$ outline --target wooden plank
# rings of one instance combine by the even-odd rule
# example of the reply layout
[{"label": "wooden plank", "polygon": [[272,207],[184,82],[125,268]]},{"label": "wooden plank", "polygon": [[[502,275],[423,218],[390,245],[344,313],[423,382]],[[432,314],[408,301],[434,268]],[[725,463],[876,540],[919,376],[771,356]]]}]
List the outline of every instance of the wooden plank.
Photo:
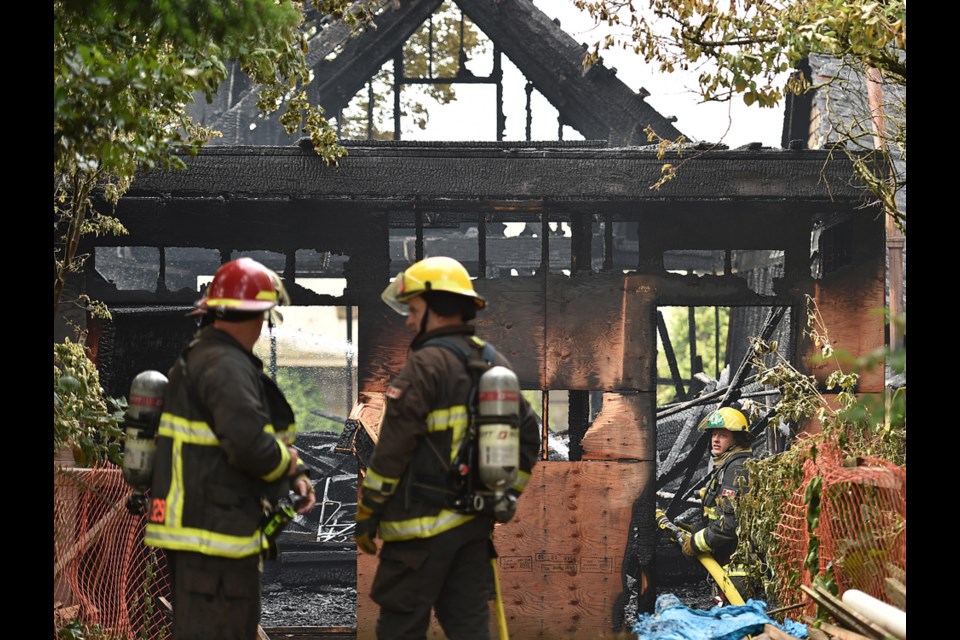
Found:
[{"label": "wooden plank", "polygon": [[801,584],[800,589],[828,611],[841,623],[871,638],[884,639],[890,636],[887,632],[844,604],[832,594],[817,585],[812,588]]},{"label": "wooden plank", "polygon": [[[863,245],[857,254],[861,261],[839,269],[815,282],[813,296],[834,351],[844,351],[855,357],[867,356],[885,345],[885,327],[883,314],[879,312],[885,305],[885,264],[881,233],[877,242],[872,242],[870,226],[867,222],[857,225],[857,230],[864,238]],[[839,363],[832,357],[819,362],[820,349],[809,340],[805,340],[798,346],[803,367],[822,384],[835,369],[852,370],[851,363]],[[882,364],[862,372],[857,389],[861,393],[883,393],[885,389],[884,368]],[[860,254],[877,244],[876,251],[863,255]]]},{"label": "wooden plank", "polygon": [[[648,463],[572,462],[542,462],[535,467],[514,519],[510,523],[496,527],[494,534],[503,599],[510,635],[515,638],[587,639],[613,638],[614,608],[622,589],[621,568],[634,499],[644,491],[652,491],[653,465]],[[374,556],[358,554],[357,618],[358,638],[373,638],[378,607],[368,599],[377,560]],[[491,606],[491,637],[497,637],[496,620]],[[429,638],[442,638],[435,622]],[[649,583],[645,575],[642,580],[643,590]]]},{"label": "wooden plank", "polygon": [[611,390],[632,386],[623,383],[624,365],[625,323],[624,302],[628,294],[624,292],[624,277],[621,273],[600,274],[584,273],[573,278],[551,273],[546,276],[546,376],[548,388],[575,390]]},{"label": "wooden plank", "polygon": [[[772,640],[799,640],[799,639],[770,624],[765,624],[763,634],[768,636]],[[755,638],[759,638],[756,635]]]},{"label": "wooden plank", "polygon": [[655,460],[655,440],[651,426],[650,403],[656,401],[647,393],[636,393],[628,395],[614,392],[603,393],[602,409],[582,439],[583,460],[605,460],[634,459],[650,461]]},{"label": "wooden plank", "polygon": [[487,299],[487,307],[478,313],[475,323],[478,335],[489,341],[510,361],[523,389],[541,389],[546,386],[545,373],[545,284],[543,276],[518,276],[475,281],[475,289]]},{"label": "wooden plank", "polygon": [[114,504],[110,509],[103,517],[87,530],[85,534],[58,558],[54,568],[54,579],[61,572],[66,565],[70,562],[79,554],[86,550],[93,542],[97,540],[103,529],[109,525],[120,516],[126,513],[125,506],[125,498]]},{"label": "wooden plank", "polygon": [[817,628],[808,625],[808,635],[811,640],[830,640],[830,636],[823,631]]},{"label": "wooden plank", "polygon": [[350,417],[352,419],[358,420],[367,434],[374,443],[378,442],[379,430],[385,404],[385,396],[379,392],[360,392],[358,398],[358,403],[351,412]]},{"label": "wooden plank", "polygon": [[[872,640],[870,636],[866,636],[856,632],[825,621],[819,621],[819,631],[839,640]],[[808,617],[811,625],[814,622]],[[811,631],[816,628],[811,627]],[[811,633],[811,638],[813,637]]]},{"label": "wooden plank", "polygon": [[884,582],[885,593],[890,601],[901,610],[906,611],[906,588],[904,584],[895,578],[887,577]]},{"label": "wooden plank", "polygon": [[905,585],[906,581],[906,570],[892,563],[888,562],[884,564],[886,570],[890,577]]},{"label": "wooden plank", "polygon": [[516,520],[494,531],[508,623],[512,636],[520,638],[595,638],[612,636],[615,602],[622,589],[621,565],[631,523],[631,511],[634,500],[644,491],[652,491],[653,463],[620,464],[605,462],[560,463],[542,463],[535,468]]}]

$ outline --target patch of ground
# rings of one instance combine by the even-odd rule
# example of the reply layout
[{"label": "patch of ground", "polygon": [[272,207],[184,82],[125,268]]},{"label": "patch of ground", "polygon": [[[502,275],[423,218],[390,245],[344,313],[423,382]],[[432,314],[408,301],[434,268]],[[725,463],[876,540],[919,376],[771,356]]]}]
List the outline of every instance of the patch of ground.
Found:
[{"label": "patch of ground", "polygon": [[311,585],[293,587],[276,584],[264,584],[262,593],[261,614],[261,626],[265,628],[274,627],[319,626],[326,627],[356,627],[356,589],[352,587]]}]

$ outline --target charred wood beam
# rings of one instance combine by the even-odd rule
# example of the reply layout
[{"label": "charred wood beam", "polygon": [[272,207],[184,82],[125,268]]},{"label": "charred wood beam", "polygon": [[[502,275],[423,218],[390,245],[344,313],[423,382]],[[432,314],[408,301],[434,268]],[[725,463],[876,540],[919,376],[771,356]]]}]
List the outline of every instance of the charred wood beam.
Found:
[{"label": "charred wood beam", "polygon": [[531,0],[513,0],[509,2],[490,2],[486,0],[458,0],[458,4],[470,19],[499,47],[560,113],[562,121],[574,127],[588,139],[606,139],[617,145],[645,144],[644,127],[649,125],[664,138],[675,139],[681,135],[668,118],[660,114],[615,76],[617,71],[604,67],[601,63],[593,65],[585,71],[583,67],[584,49],[556,23],[536,7]]},{"label": "charred wood beam", "polygon": [[677,397],[681,401],[685,399],[686,393],[683,384],[683,380],[679,370],[677,360],[672,345],[662,312],[657,311],[657,325],[661,340],[673,379]]},{"label": "charred wood beam", "polygon": [[[308,41],[309,50],[306,59],[308,67],[314,70],[314,80],[307,88],[309,100],[320,104],[329,113],[337,114],[393,54],[439,6],[443,0],[419,0],[405,3],[401,10],[384,10],[375,19],[376,29],[367,29],[356,38],[351,38],[351,29],[341,21],[329,25]],[[235,104],[207,125],[223,132],[223,141],[237,144],[244,134],[243,129],[259,112],[257,105],[260,85],[248,87]],[[324,60],[342,44],[344,48],[333,61]],[[385,7],[389,1],[371,3]],[[276,114],[270,118],[276,120]]]},{"label": "charred wood beam", "polygon": [[590,412],[589,391],[569,391],[568,396],[569,461],[578,461],[582,459],[583,453],[583,447],[581,441],[590,426]]},{"label": "charred wood beam", "polygon": [[592,214],[576,213],[571,215],[571,273],[588,272],[592,270]]},{"label": "charred wood beam", "polygon": [[[867,192],[850,182],[851,164],[844,157],[827,160],[829,152],[735,151],[706,152],[685,166],[682,176],[655,190],[649,188],[661,173],[662,160],[653,150],[593,148],[572,143],[556,143],[549,146],[520,143],[346,143],[349,154],[336,169],[328,166],[312,150],[295,147],[208,147],[194,157],[183,155],[186,171],[152,171],[139,175],[123,199],[161,197],[169,204],[178,200],[202,201],[214,197],[225,202],[248,200],[306,201],[388,207],[414,202],[450,209],[461,203],[511,207],[518,202],[521,210],[542,205],[544,199],[590,213],[604,212],[595,203],[633,203],[621,209],[635,219],[638,214],[635,203],[685,203],[691,207],[685,215],[669,222],[678,226],[659,244],[668,248],[786,248],[756,245],[756,234],[744,224],[731,228],[719,220],[704,227],[704,212],[711,218],[718,205],[732,213],[752,202],[764,205],[767,214],[783,206],[789,211],[816,209],[817,215],[835,211],[850,211],[865,201]],[[691,247],[683,238],[717,234],[740,241]],[[671,216],[688,210],[671,208]],[[580,203],[594,203],[593,207],[580,208]],[[745,208],[745,215],[757,210]]]},{"label": "charred wood beam", "polygon": [[[706,404],[710,404],[725,393],[726,387],[707,393],[682,403],[663,405],[657,413],[657,419],[665,418],[691,407]],[[780,394],[780,390],[772,389],[770,390],[751,392],[741,394],[739,398],[761,398]],[[749,384],[754,378],[748,378],[744,384]]]},{"label": "charred wood beam", "polygon": [[[690,353],[690,371],[691,377],[702,371],[702,361],[697,354],[697,338],[695,312],[695,307],[691,305],[688,309],[688,337]],[[696,392],[691,388],[691,396]]]},{"label": "charred wood beam", "polygon": [[441,6],[443,0],[410,0],[401,4],[400,9],[392,9],[388,7],[375,18],[376,29],[367,29],[358,37],[349,39],[335,58],[321,62],[314,67],[314,80],[308,88],[308,95],[330,113],[335,113],[346,107],[352,98],[403,45],[406,40]]}]

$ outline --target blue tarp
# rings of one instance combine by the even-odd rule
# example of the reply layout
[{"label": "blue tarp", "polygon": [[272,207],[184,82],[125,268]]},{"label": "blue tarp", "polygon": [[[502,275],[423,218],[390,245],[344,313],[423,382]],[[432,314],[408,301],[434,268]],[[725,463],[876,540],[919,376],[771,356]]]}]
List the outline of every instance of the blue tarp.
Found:
[{"label": "blue tarp", "polygon": [[797,638],[808,638],[807,626],[787,619],[782,626],[765,614],[766,602],[750,599],[745,605],[714,607],[708,611],[689,609],[674,594],[663,594],[657,598],[653,614],[640,614],[633,630],[641,639],[660,640],[739,640],[749,634],[761,634],[765,624],[770,624]]}]

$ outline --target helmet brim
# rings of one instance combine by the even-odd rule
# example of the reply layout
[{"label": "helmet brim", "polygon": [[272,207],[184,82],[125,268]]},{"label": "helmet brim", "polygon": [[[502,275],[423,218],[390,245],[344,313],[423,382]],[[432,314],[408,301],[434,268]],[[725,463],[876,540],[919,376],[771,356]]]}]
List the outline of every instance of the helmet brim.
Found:
[{"label": "helmet brim", "polygon": [[402,290],[403,272],[400,272],[396,278],[390,282],[380,295],[382,301],[390,307],[394,311],[400,315],[405,316],[409,315],[409,307],[406,301],[415,296],[408,296],[401,302]]}]

